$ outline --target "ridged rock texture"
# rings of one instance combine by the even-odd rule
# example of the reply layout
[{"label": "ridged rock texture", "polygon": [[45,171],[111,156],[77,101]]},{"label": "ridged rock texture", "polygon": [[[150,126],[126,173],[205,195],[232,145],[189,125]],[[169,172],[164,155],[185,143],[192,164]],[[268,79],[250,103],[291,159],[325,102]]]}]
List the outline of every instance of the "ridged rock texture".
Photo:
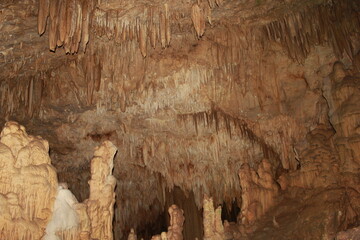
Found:
[{"label": "ridged rock texture", "polygon": [[92,163],[94,169],[90,183],[90,197],[83,203],[79,203],[68,187],[66,183],[58,183],[56,170],[52,165],[48,154],[49,148],[48,142],[40,137],[35,137],[27,134],[24,127],[15,122],[7,122],[0,135],[0,150],[1,170],[0,181],[1,216],[0,221],[1,239],[18,240],[80,240],[101,239],[112,239],[112,221],[114,214],[114,189],[116,180],[112,175],[113,158],[116,151],[115,146],[107,140],[96,149]]},{"label": "ridged rock texture", "polygon": [[0,225],[1,233],[0,238],[12,240],[19,239],[41,239],[47,223],[51,218],[54,200],[56,195],[57,181],[56,171],[51,165],[50,158],[48,154],[49,146],[48,142],[39,137],[32,137],[27,134],[24,127],[14,122],[8,122],[4,127],[0,135],[0,146],[1,170],[0,178],[1,218]]},{"label": "ridged rock texture", "polygon": [[[171,220],[168,209],[174,204],[183,211],[182,238],[187,240],[202,239],[334,239],[338,233],[360,226],[360,115],[360,1],[353,0],[118,0],[2,0],[0,6],[0,125],[5,126],[1,137],[0,185],[1,209],[5,210],[1,217],[1,239],[41,239],[48,225],[58,196],[65,201],[70,212],[76,211],[78,218],[76,230],[61,229],[61,238],[97,239],[127,239],[133,228],[133,238],[148,240],[155,236],[166,239]],[[47,141],[26,134],[22,124],[31,135],[39,135]],[[7,236],[16,225],[17,232]],[[58,182],[67,182],[60,190]]]}]

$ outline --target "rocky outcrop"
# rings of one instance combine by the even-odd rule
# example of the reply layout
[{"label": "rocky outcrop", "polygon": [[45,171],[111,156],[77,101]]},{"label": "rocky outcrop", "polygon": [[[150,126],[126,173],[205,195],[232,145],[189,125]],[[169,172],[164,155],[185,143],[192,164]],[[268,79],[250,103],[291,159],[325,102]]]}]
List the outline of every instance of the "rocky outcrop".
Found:
[{"label": "rocky outcrop", "polygon": [[89,182],[90,188],[90,195],[88,200],[86,200],[88,214],[90,219],[91,227],[91,238],[96,239],[113,240],[113,223],[114,211],[115,195],[114,191],[116,184],[116,178],[112,175],[113,169],[113,159],[117,149],[110,141],[106,141],[95,149],[94,156],[91,162],[91,178]]},{"label": "rocky outcrop", "polygon": [[57,191],[57,178],[55,168],[51,165],[51,161],[48,154],[49,148],[48,142],[40,137],[29,136],[26,132],[24,127],[15,122],[7,122],[4,127],[0,135],[0,195],[1,203],[0,238],[12,240],[19,239],[28,239],[30,240],[41,239],[45,229],[46,225],[50,220]]},{"label": "rocky outcrop", "polygon": [[117,180],[112,176],[113,160],[116,149],[110,142],[105,142],[96,149],[92,163],[92,178],[89,183],[91,195],[84,203],[79,203],[68,187],[66,183],[58,184],[56,170],[52,165],[48,154],[49,148],[48,142],[40,137],[34,137],[27,134],[24,127],[15,122],[7,122],[0,135],[0,183],[0,208],[2,213],[0,219],[1,239],[52,240],[87,240],[100,236],[98,239],[112,239],[112,221],[114,214],[113,204],[115,200],[114,188]]},{"label": "rocky outcrop", "polygon": [[207,240],[223,240],[225,236],[224,233],[224,227],[222,223],[221,216],[221,207],[214,209],[213,199],[206,196],[205,195],[203,202],[203,213],[204,235],[204,239]]},{"label": "rocky outcrop", "polygon": [[360,160],[360,132],[358,124],[358,121],[360,113],[360,107],[358,103],[360,100],[360,91],[358,87],[360,80],[359,76],[352,76],[345,68],[344,64],[341,62],[336,62],[333,67],[333,70],[328,79],[328,87],[325,91],[325,96],[329,104],[329,113],[330,121],[336,132],[334,139],[334,143],[339,153],[341,162],[342,170],[344,171],[357,172],[360,167],[359,158]]},{"label": "rocky outcrop", "polygon": [[263,159],[259,166],[257,172],[249,166],[250,165],[245,164],[241,167],[239,172],[240,184],[242,188],[242,197],[241,212],[239,218],[242,224],[247,225],[253,225],[255,221],[262,217],[275,203],[275,199],[278,193],[278,186],[274,180],[273,175],[271,171],[271,166],[267,159]]},{"label": "rocky outcrop", "polygon": [[360,239],[360,227],[356,227],[358,228],[354,228],[344,231],[340,232],[337,234],[335,239],[338,240],[348,240],[353,239],[351,240],[356,240]]}]

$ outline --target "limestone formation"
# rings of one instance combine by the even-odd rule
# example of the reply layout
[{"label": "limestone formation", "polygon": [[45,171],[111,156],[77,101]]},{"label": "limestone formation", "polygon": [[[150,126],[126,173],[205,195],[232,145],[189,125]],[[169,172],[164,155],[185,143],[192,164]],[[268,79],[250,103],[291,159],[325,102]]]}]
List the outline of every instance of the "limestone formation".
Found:
[{"label": "limestone formation", "polygon": [[271,165],[267,159],[263,159],[259,166],[257,171],[251,168],[246,164],[242,166],[239,172],[240,184],[242,188],[242,198],[241,213],[239,217],[242,224],[247,225],[251,225],[255,223],[255,221],[265,214],[274,204],[278,193],[278,187],[275,182],[272,175],[271,170]]},{"label": "limestone formation", "polygon": [[353,228],[346,231],[340,232],[337,234],[336,239],[337,240],[345,240],[354,239],[352,240],[360,239],[360,229],[358,226],[357,228]]},{"label": "limestone formation", "polygon": [[358,103],[360,99],[360,92],[358,85],[360,81],[359,77],[349,75],[345,68],[344,64],[341,62],[336,62],[333,67],[333,71],[329,76],[331,85],[330,92],[327,92],[327,97],[330,104],[329,114],[330,120],[336,132],[334,142],[339,152],[341,163],[345,171],[355,171],[359,168],[360,150],[360,139],[359,134],[360,134],[357,120],[359,117],[360,111],[360,107]]},{"label": "limestone formation", "polygon": [[78,232],[79,234],[79,226],[80,220],[78,215],[75,209],[75,205],[78,204],[78,201],[68,188],[66,184],[62,183],[59,183],[58,189],[54,205],[53,210],[52,216],[50,222],[47,224],[43,240],[47,240],[74,239],[79,239]]},{"label": "limestone formation", "polygon": [[209,240],[220,240],[224,239],[225,235],[224,234],[224,228],[221,219],[221,207],[214,209],[213,201],[212,198],[207,198],[209,197],[205,196],[203,202],[203,210],[204,232],[204,239]]},{"label": "limestone formation", "polygon": [[91,162],[91,178],[89,182],[90,188],[90,196],[86,203],[88,208],[87,210],[91,224],[91,238],[96,239],[113,240],[112,226],[114,211],[115,195],[114,191],[116,184],[116,178],[112,175],[113,167],[113,159],[117,149],[110,141],[106,141],[95,149],[94,156]]},{"label": "limestone formation", "polygon": [[307,134],[307,138],[309,145],[302,151],[298,153],[299,169],[291,171],[287,174],[284,174],[279,177],[278,182],[283,190],[293,187],[306,188],[315,188],[329,186],[333,186],[337,184],[339,180],[337,176],[339,169],[339,158],[334,149],[331,145],[332,145],[331,139],[334,134],[333,130],[328,126],[320,125]]},{"label": "limestone formation", "polygon": [[41,238],[45,229],[46,225],[50,220],[56,195],[57,181],[56,172],[52,165],[48,154],[49,148],[48,142],[39,137],[34,137],[27,134],[24,127],[15,122],[7,122],[1,132],[0,137],[0,183],[1,214],[0,229],[1,229],[0,238],[12,240],[19,239],[26,239],[33,240]]},{"label": "limestone formation", "polygon": [[174,204],[169,207],[168,212],[168,213],[170,217],[170,225],[167,232],[163,232],[159,234],[152,236],[151,240],[183,240],[183,226],[185,219],[183,213],[185,212],[176,205]]},{"label": "limestone formation", "polygon": [[[360,0],[252,0],[233,1],[217,0],[141,0],[1,0],[0,8],[0,126],[5,124],[0,143],[0,208],[4,214],[0,216],[0,239],[42,239],[46,238],[75,239],[127,239],[133,227],[138,239],[222,239],[334,239],[338,233],[360,225],[360,150],[359,109],[360,49]],[[11,121],[19,121],[30,133],[48,140],[27,135],[24,128]],[[68,188],[59,189],[58,181],[68,183]],[[173,203],[179,207],[168,214],[168,209]],[[70,217],[69,226],[58,220]],[[121,154],[115,155],[115,145]],[[100,145],[93,156],[93,149]]]},{"label": "limestone formation", "polygon": [[130,230],[130,231],[129,235],[127,239],[130,240],[137,240],[137,236],[133,228]]},{"label": "limestone formation", "polygon": [[164,239],[171,240],[183,240],[183,236],[182,232],[183,230],[183,226],[185,219],[183,215],[183,210],[179,208],[179,207],[175,205],[171,205],[169,208],[168,212],[170,216],[170,226],[168,227],[168,231],[166,235],[162,233],[161,236],[161,240],[166,240]]}]

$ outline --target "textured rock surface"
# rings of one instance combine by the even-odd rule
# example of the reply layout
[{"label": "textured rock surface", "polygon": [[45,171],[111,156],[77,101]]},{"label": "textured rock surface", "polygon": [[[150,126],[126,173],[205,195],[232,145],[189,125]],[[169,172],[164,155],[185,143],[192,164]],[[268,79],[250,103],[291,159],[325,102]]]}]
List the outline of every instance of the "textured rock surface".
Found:
[{"label": "textured rock surface", "polygon": [[360,231],[359,227],[357,228],[349,229],[349,230],[338,233],[336,237],[336,240],[346,240],[351,239],[355,240],[360,239]]},{"label": "textured rock surface", "polygon": [[91,178],[89,182],[90,188],[90,196],[86,203],[88,208],[87,209],[91,224],[91,239],[106,239],[113,240],[113,223],[114,211],[115,195],[114,191],[116,184],[116,178],[112,175],[113,167],[113,159],[117,149],[110,141],[106,141],[95,149],[94,156],[91,162]]},{"label": "textured rock surface", "polygon": [[27,134],[24,127],[15,122],[7,122],[0,134],[0,160],[1,166],[0,173],[0,206],[1,214],[0,219],[1,239],[46,240],[89,240],[91,235],[104,239],[112,239],[112,221],[114,214],[113,206],[115,199],[114,188],[117,180],[112,176],[113,160],[116,149],[114,145],[106,141],[96,149],[92,163],[93,168],[92,177],[89,183],[91,195],[84,203],[79,203],[68,187],[66,183],[58,183],[56,171],[52,165],[48,154],[49,148],[48,142],[40,137],[34,137]]},{"label": "textured rock surface", "polygon": [[219,240],[224,239],[224,228],[221,219],[221,207],[214,209],[213,201],[212,198],[209,198],[205,196],[204,198],[203,205],[203,210],[204,232],[204,239],[207,240]]},{"label": "textured rock surface", "polygon": [[55,169],[51,166],[51,162],[48,154],[49,146],[47,141],[39,137],[29,136],[26,132],[24,127],[14,122],[8,122],[1,131],[0,138],[0,159],[1,161],[0,176],[1,222],[0,220],[1,239],[40,239],[42,236],[48,221],[50,220],[54,201],[56,196],[57,178]]},{"label": "textured rock surface", "polygon": [[[324,239],[333,237],[336,232],[359,225],[357,201],[359,189],[359,103],[360,38],[359,1],[341,0],[249,0],[235,1],[215,0],[173,1],[146,0],[142,1],[115,0],[84,1],[80,0],[5,0],[0,3],[0,68],[0,125],[11,119],[21,122],[31,134],[40,135],[49,140],[52,163],[58,171],[59,180],[65,182],[80,201],[96,198],[87,183],[92,177],[92,150],[105,140],[111,140],[121,153],[115,156],[113,174],[116,178],[116,204],[113,197],[114,180],[109,184],[104,208],[110,212],[115,203],[114,239],[126,239],[131,228],[135,228],[140,239],[146,228],[157,221],[157,232],[151,232],[150,236],[165,231],[169,222],[167,208],[178,198],[185,200],[183,205],[178,205],[198,232],[192,234],[184,221],[184,239],[189,236],[201,238],[201,211],[204,195],[211,197],[215,206],[223,205],[230,206],[237,199],[241,211],[238,221],[224,225],[224,234],[236,238],[263,239],[270,235],[277,239]],[[27,157],[28,152],[40,147],[32,144],[18,156],[13,156],[14,168],[34,163],[38,160]],[[85,217],[81,224],[84,234],[89,234],[89,226]],[[11,201],[19,201],[11,195],[2,198],[5,206]],[[78,213],[86,217],[86,205],[79,205]],[[99,232],[109,232],[109,221]],[[179,188],[184,196],[173,193]],[[17,151],[23,147],[22,143],[14,147]]]}]

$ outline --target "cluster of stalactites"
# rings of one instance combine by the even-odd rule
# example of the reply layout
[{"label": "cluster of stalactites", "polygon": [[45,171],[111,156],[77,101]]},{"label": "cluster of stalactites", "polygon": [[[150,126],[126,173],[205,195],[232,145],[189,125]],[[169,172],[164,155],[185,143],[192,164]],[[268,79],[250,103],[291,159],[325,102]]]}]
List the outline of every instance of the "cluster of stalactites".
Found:
[{"label": "cluster of stalactites", "polygon": [[78,52],[80,47],[85,51],[89,38],[89,30],[91,13],[94,6],[95,2],[91,0],[39,0],[38,25],[38,32],[41,36],[45,31],[48,24],[49,42],[49,47],[51,51],[55,51],[57,47],[63,46],[66,52],[73,54]]},{"label": "cluster of stalactites", "polygon": [[[153,7],[149,7],[142,10],[136,14],[136,18],[122,14],[124,10],[112,11],[103,10],[99,8],[95,10],[93,24],[95,33],[99,36],[105,36],[109,39],[111,39],[118,43],[136,40],[138,43],[141,54],[145,57],[147,56],[148,48],[149,44],[154,49],[159,42],[162,48],[166,48],[170,45],[171,37],[171,24],[180,18],[179,14],[171,14],[169,4],[165,3],[164,5]],[[191,19],[198,38],[199,38],[205,33],[205,23],[208,22],[211,24],[211,9],[221,4],[223,0],[199,0],[193,4],[190,10]]]},{"label": "cluster of stalactites", "polygon": [[171,37],[171,17],[168,4],[164,4],[162,7],[156,8],[147,8],[135,18],[125,16],[119,17],[123,14],[119,11],[105,11],[97,8],[94,13],[94,31],[99,36],[107,36],[108,39],[111,39],[118,43],[136,40],[138,43],[142,56],[147,57],[147,51],[148,43],[150,43],[151,47],[155,48],[159,41],[162,48],[166,48],[170,45]]},{"label": "cluster of stalactites", "polygon": [[264,26],[264,32],[267,39],[280,42],[288,52],[289,57],[300,62],[303,62],[310,52],[312,46],[319,45],[328,42],[332,44],[335,54],[340,58],[342,57],[344,52],[352,59],[354,47],[349,36],[354,32],[358,32],[360,25],[359,14],[351,8],[355,2],[346,0],[347,1],[334,1],[333,5],[325,4],[319,5],[315,7],[308,7],[306,10],[286,15],[281,19]]},{"label": "cluster of stalactites", "polygon": [[211,16],[211,10],[217,6],[220,6],[223,2],[225,0],[197,0],[197,2],[196,3],[192,5],[191,12],[191,18],[198,38],[202,37],[205,32],[206,21],[207,22],[212,25]]},{"label": "cluster of stalactites", "polygon": [[38,114],[39,114],[44,90],[44,79],[48,76],[42,72],[21,80],[10,78],[0,82],[0,113],[6,119],[11,115],[16,113],[17,118],[21,119],[24,117],[33,117]]}]

